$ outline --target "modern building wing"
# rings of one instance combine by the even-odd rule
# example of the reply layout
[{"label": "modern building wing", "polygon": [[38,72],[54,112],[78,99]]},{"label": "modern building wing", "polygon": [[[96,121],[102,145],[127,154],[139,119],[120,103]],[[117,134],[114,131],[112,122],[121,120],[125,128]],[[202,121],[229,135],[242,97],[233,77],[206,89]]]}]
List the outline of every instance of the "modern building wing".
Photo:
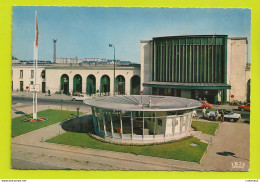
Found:
[{"label": "modern building wing", "polygon": [[[247,45],[247,39],[243,38],[230,38],[226,35],[190,35],[186,36],[157,37],[150,41],[141,41],[141,72],[142,88],[146,94],[165,95],[171,95],[197,99],[201,98],[201,99],[205,98],[210,102],[215,103],[219,102],[226,103],[227,99],[230,100],[227,94],[227,90],[232,89],[232,86],[238,89],[235,83],[231,83],[232,77],[232,72],[237,72],[238,67],[230,68],[230,63],[233,62],[241,63],[239,70],[244,69],[243,75],[240,73],[239,77],[246,79]],[[230,52],[230,47],[237,49],[231,42],[232,40],[240,45],[239,49],[243,48],[242,51],[236,52],[235,55]],[[245,97],[243,98],[236,94],[237,98],[246,100],[246,94],[244,92]],[[242,58],[238,60],[231,59],[238,56]],[[246,87],[241,89],[246,93]],[[248,84],[244,83],[245,87]],[[228,94],[231,95],[230,90]]]}]

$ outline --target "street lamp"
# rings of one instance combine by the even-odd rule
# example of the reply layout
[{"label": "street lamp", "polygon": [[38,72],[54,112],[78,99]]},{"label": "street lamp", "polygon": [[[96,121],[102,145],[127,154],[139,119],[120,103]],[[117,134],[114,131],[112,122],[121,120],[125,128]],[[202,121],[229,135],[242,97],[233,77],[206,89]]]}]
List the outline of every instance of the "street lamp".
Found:
[{"label": "street lamp", "polygon": [[114,51],[114,96],[115,94],[115,48],[113,44],[109,44],[109,47],[113,47]]}]

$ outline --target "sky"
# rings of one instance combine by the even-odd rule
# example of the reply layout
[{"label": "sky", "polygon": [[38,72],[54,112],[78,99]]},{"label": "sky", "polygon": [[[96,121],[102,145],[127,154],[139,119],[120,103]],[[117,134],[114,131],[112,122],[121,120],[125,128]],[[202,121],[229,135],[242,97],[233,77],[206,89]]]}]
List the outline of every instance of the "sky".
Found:
[{"label": "sky", "polygon": [[91,57],[98,58],[113,59],[113,48],[109,47],[109,44],[113,44],[115,48],[116,59],[140,63],[141,50],[140,45],[140,40],[150,40],[154,37],[182,35],[211,35],[216,34],[227,35],[230,37],[247,37],[249,42],[249,59],[250,61],[251,39],[251,10],[247,9],[212,9],[190,8],[121,8],[116,7],[112,8],[98,7],[75,7],[35,6],[13,6],[13,25],[12,55],[21,60],[29,60],[33,59],[33,45],[35,37],[35,11],[37,11],[37,15],[39,30],[38,60],[53,60],[53,39],[58,39],[56,46],[56,57],[81,58]]}]

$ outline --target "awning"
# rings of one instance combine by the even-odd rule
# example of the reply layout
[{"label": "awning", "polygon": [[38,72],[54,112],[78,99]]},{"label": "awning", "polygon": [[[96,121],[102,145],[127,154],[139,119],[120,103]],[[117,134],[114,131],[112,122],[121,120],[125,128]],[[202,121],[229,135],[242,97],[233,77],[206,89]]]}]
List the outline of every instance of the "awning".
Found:
[{"label": "awning", "polygon": [[149,82],[143,83],[143,86],[149,87],[162,88],[168,88],[185,89],[219,89],[231,89],[231,86],[225,83],[189,83],[171,82],[161,82],[151,81],[153,82]]}]

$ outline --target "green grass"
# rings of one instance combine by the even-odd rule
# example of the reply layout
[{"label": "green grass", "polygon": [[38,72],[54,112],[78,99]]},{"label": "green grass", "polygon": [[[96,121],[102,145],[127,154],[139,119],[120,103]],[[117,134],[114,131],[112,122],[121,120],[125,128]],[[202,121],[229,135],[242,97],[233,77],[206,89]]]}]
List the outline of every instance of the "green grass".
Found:
[{"label": "green grass", "polygon": [[[59,122],[63,121],[72,117],[72,115],[70,114],[76,115],[76,111],[55,110],[49,109],[47,110],[46,110],[38,112],[38,116],[40,116],[44,117],[48,119],[47,121],[35,122],[22,122],[22,120],[28,118],[28,116],[23,116],[17,117],[12,119],[12,137],[14,137],[39,129],[53,124]],[[30,116],[32,115],[31,113]]]},{"label": "green grass", "polygon": [[[90,148],[97,149],[129,153],[140,155],[152,156],[156,157],[172,159],[194,162],[199,162],[205,151],[207,147],[207,144],[200,141],[199,139],[192,137],[179,141],[172,143],[162,144],[158,145],[136,146],[126,146],[107,143],[102,142],[92,138],[88,134],[84,133],[78,133],[68,132],[61,135],[55,137],[51,139],[47,140],[47,142],[54,143],[69,145],[78,146],[86,148]],[[191,143],[198,144],[195,147],[190,145]]]},{"label": "green grass", "polygon": [[13,102],[15,103],[12,103],[12,105],[16,105],[18,103]]},{"label": "green grass", "polygon": [[195,130],[200,131],[203,133],[207,134],[214,135],[216,130],[218,127],[219,123],[207,122],[196,121],[192,121],[192,126]]}]

